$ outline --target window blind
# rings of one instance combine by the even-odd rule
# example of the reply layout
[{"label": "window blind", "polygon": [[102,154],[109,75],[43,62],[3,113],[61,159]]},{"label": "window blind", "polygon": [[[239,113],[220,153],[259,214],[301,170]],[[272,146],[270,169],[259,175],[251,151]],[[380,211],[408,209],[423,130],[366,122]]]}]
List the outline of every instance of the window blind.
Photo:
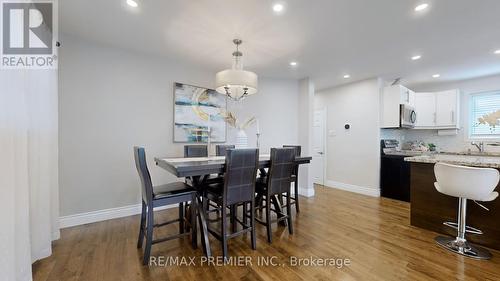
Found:
[{"label": "window blind", "polygon": [[500,138],[500,91],[472,95],[471,99],[470,126],[470,133],[471,137]]}]

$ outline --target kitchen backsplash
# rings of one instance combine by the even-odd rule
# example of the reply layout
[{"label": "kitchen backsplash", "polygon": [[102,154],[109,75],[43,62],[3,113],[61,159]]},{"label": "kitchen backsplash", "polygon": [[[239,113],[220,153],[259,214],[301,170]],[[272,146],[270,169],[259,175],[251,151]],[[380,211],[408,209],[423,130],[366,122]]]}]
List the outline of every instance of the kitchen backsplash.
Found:
[{"label": "kitchen backsplash", "polygon": [[[381,129],[381,139],[395,139],[400,141],[400,144],[410,141],[422,141],[426,143],[432,143],[436,145],[438,151],[451,152],[463,152],[468,150],[477,151],[476,147],[471,145],[469,141],[466,140],[465,134],[463,129],[459,131],[457,135],[445,136],[438,136],[437,130],[423,130],[401,129]],[[485,151],[490,152],[500,152],[500,147],[485,145]]]}]

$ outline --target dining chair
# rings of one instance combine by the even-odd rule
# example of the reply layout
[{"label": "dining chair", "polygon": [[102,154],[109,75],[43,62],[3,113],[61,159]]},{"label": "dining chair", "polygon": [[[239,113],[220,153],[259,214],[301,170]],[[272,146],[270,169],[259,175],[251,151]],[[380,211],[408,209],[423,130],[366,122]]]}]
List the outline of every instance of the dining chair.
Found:
[{"label": "dining chair", "polygon": [[[263,206],[259,206],[258,209],[265,209],[265,220],[256,219],[256,221],[266,226],[267,232],[268,242],[272,244],[272,223],[278,222],[283,220],[287,220],[289,233],[293,235],[293,230],[291,210],[291,198],[290,194],[291,190],[291,179],[296,165],[295,162],[295,149],[291,148],[272,148],[270,158],[270,167],[267,176],[259,178],[256,183],[256,190],[258,198],[263,198],[264,204]],[[285,194],[286,202],[286,214],[280,212],[275,208],[271,209],[271,201],[273,197],[279,197]],[[271,211],[275,212],[278,216],[277,219],[271,219]]]},{"label": "dining chair", "polygon": [[185,145],[184,148],[184,156],[185,158],[200,157],[208,157],[208,146],[206,145]]},{"label": "dining chair", "polygon": [[235,145],[216,145],[216,156],[225,156],[226,154],[226,150],[230,149],[234,149],[235,147]]},{"label": "dining chair", "polygon": [[444,222],[443,224],[449,227],[456,229],[457,233],[455,237],[439,236],[435,237],[437,244],[450,251],[464,256],[476,259],[489,259],[493,256],[487,249],[471,244],[466,238],[466,233],[480,235],[484,233],[481,230],[466,224],[467,207],[467,202],[470,200],[481,207],[488,211],[490,210],[478,202],[488,202],[493,201],[499,196],[498,192],[494,191],[500,180],[500,172],[496,169],[461,166],[438,162],[434,165],[434,170],[436,181],[434,184],[437,191],[446,195],[458,198],[458,209],[456,222]]},{"label": "dining chair", "polygon": [[[208,204],[208,200],[216,203],[221,214],[218,220],[220,223],[220,232],[208,226],[208,232],[221,241],[224,261],[227,261],[228,251],[228,239],[229,239],[251,231],[251,245],[252,249],[256,250],[255,217],[255,186],[256,176],[259,158],[259,153],[258,149],[231,149],[226,151],[224,182],[207,185],[205,189],[203,204]],[[234,216],[234,220],[232,223],[231,233],[229,233],[228,226],[228,216],[227,212],[228,206]],[[242,218],[237,218],[237,207],[243,206]],[[238,225],[243,228],[238,231]]]},{"label": "dining chair", "polygon": [[[208,145],[184,145],[184,158],[203,157],[208,157]],[[219,183],[223,182],[223,176],[220,174],[216,174],[212,175],[206,175],[202,180],[203,183],[210,184],[215,183]],[[206,207],[208,212],[216,212],[219,214],[215,204],[210,203]],[[191,186],[194,186],[194,183],[188,178],[186,178],[185,183]],[[209,207],[213,207],[215,209],[210,210]]]},{"label": "dining chair", "polygon": [[[144,265],[148,264],[151,252],[151,246],[154,244],[190,235],[192,240],[192,247],[197,249],[197,229],[196,225],[197,193],[192,187],[182,182],[176,182],[153,187],[149,171],[146,163],[145,148],[136,146],[134,149],[134,155],[136,167],[141,181],[142,203],[142,207],[137,248],[142,248],[144,237],[146,240],[146,245],[144,250],[143,261]],[[166,222],[154,224],[154,208],[173,204],[179,204],[179,211],[178,218]],[[165,226],[179,221],[179,234],[153,240],[153,229],[157,227]],[[184,203],[191,201],[191,209],[190,221],[185,218]],[[191,228],[189,232],[185,232],[185,223],[187,222]]]},{"label": "dining chair", "polygon": [[[294,194],[291,198],[291,205],[295,205],[295,209],[298,214],[300,212],[299,197],[298,174],[299,166],[300,165],[296,164],[294,170],[292,174],[292,181],[294,184]],[[295,156],[300,158],[301,154],[301,146],[299,145],[283,145],[283,148],[291,148],[295,149]]]},{"label": "dining chair", "polygon": [[[206,145],[185,145],[184,148],[184,158],[203,157],[208,157],[208,146]],[[204,180],[208,182],[217,182],[222,181],[220,177],[217,175],[207,175],[205,179]],[[194,186],[190,179],[186,178],[186,183],[192,186]]]}]

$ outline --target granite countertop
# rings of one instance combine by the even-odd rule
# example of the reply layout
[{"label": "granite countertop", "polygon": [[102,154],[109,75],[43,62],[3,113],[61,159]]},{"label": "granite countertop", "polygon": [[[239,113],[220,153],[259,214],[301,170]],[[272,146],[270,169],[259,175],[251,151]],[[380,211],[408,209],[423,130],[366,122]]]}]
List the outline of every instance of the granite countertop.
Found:
[{"label": "granite countertop", "polygon": [[433,163],[442,162],[451,164],[468,166],[481,167],[500,168],[500,156],[493,156],[488,154],[478,155],[456,154],[450,154],[438,153],[440,154],[424,155],[404,158],[404,160],[408,162],[427,163]]},{"label": "granite countertop", "polygon": [[403,156],[419,156],[425,153],[425,152],[420,151],[408,150],[391,150],[387,151],[384,151],[384,154],[388,155]]}]

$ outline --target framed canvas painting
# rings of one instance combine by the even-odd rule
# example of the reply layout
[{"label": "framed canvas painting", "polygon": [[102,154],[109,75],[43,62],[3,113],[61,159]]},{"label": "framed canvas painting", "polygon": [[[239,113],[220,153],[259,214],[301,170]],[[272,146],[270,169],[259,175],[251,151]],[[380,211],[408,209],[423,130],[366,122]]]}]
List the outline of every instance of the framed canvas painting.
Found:
[{"label": "framed canvas painting", "polygon": [[174,142],[193,143],[207,143],[210,129],[211,142],[226,142],[226,123],[224,119],[224,115],[227,105],[226,96],[218,93],[214,90],[180,83],[174,83]]}]

